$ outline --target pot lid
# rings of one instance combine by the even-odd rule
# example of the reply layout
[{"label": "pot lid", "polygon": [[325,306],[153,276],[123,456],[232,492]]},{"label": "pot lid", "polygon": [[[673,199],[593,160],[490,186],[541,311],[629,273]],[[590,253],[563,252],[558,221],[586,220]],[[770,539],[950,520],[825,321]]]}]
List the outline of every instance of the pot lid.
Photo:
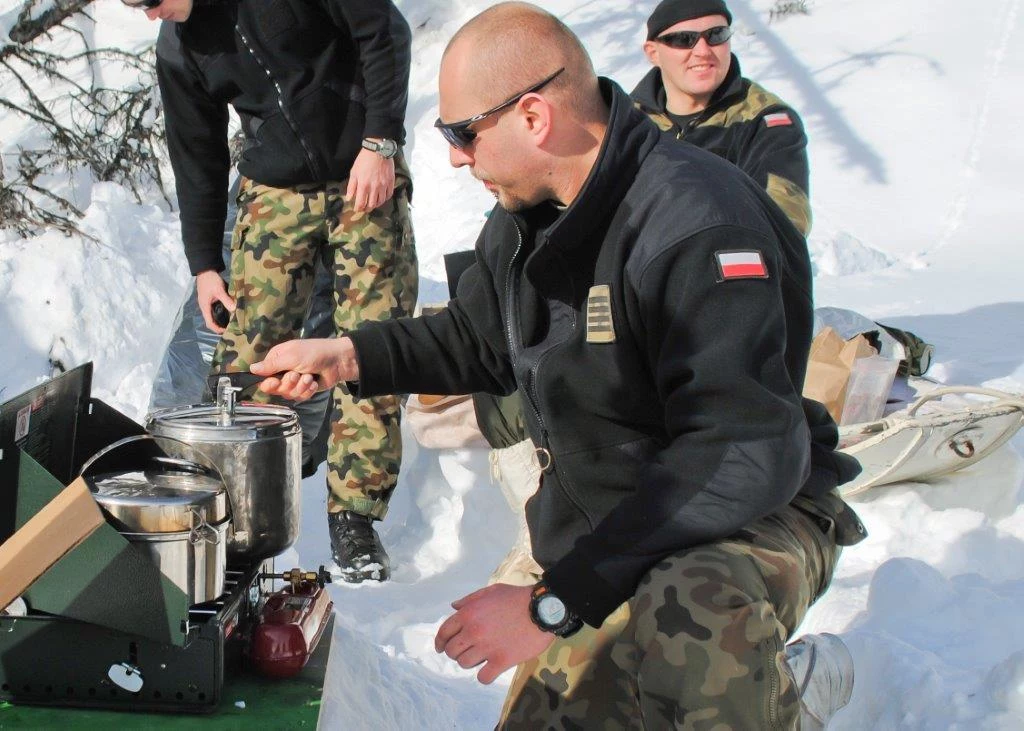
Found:
[{"label": "pot lid", "polygon": [[148,415],[146,426],[147,431],[155,434],[174,437],[187,441],[250,441],[288,436],[300,433],[298,419],[294,411],[288,407],[245,402],[234,406],[229,416],[216,404],[204,404],[163,409]]},{"label": "pot lid", "polygon": [[226,490],[220,480],[210,474],[164,465],[158,470],[104,473],[85,477],[97,501],[106,511],[121,532],[160,533],[189,531],[203,524],[218,524],[228,517]]}]

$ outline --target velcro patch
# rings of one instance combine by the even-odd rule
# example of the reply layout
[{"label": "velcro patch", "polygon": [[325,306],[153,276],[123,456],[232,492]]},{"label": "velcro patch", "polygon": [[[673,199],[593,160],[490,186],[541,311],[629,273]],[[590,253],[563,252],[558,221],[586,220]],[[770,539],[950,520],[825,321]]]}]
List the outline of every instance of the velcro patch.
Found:
[{"label": "velcro patch", "polygon": [[590,343],[611,343],[616,341],[611,306],[610,285],[596,285],[590,288],[587,299],[586,318],[586,341]]},{"label": "velcro patch", "polygon": [[778,112],[770,114],[764,116],[764,121],[767,127],[785,126],[789,126],[793,124],[793,121],[787,112]]},{"label": "velcro patch", "polygon": [[719,282],[735,279],[749,279],[753,278],[766,279],[770,276],[762,253],[756,250],[745,250],[737,251],[717,251],[715,255],[719,273]]}]

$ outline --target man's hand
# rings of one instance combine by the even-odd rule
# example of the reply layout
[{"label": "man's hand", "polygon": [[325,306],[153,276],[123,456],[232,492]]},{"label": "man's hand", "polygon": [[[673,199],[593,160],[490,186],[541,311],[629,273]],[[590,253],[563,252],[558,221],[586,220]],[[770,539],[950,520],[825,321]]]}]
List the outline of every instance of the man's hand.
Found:
[{"label": "man's hand", "polygon": [[356,381],[359,377],[359,370],[354,347],[348,337],[333,339],[314,339],[292,340],[273,347],[264,360],[251,366],[249,371],[266,379],[259,384],[262,391],[296,401],[306,400],[320,390],[331,388],[340,381]]},{"label": "man's hand", "polygon": [[392,197],[395,185],[395,168],[393,159],[385,159],[376,152],[363,148],[357,156],[350,171],[346,197],[351,200],[354,210],[361,212],[374,210]]},{"label": "man's hand", "polygon": [[211,311],[212,306],[215,301],[219,301],[226,307],[229,312],[234,312],[236,308],[235,301],[228,295],[224,281],[218,272],[211,270],[206,270],[196,275],[196,282],[197,302],[203,316],[206,326],[215,333],[221,334],[226,330],[214,322]]},{"label": "man's hand", "polygon": [[489,684],[507,669],[541,654],[556,639],[553,634],[542,631],[530,620],[529,609],[532,587],[521,587],[504,584],[495,584],[479,590],[451,604],[457,611],[440,626],[435,639],[435,650],[439,653],[443,652],[464,668],[474,667],[482,663],[486,663],[477,676],[480,683]]}]

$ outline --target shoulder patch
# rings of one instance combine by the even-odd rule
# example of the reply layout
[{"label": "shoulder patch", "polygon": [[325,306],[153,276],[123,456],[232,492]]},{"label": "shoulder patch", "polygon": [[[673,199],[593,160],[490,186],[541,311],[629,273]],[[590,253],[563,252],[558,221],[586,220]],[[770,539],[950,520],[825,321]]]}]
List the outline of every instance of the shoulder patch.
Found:
[{"label": "shoulder patch", "polygon": [[586,320],[586,342],[591,343],[612,343],[616,340],[611,308],[611,294],[609,285],[595,285],[590,288],[587,299]]},{"label": "shoulder patch", "polygon": [[770,128],[780,126],[789,126],[793,125],[793,121],[788,113],[783,111],[765,115],[763,118],[766,126]]},{"label": "shoulder patch", "polygon": [[755,250],[732,251],[720,251],[715,253],[719,274],[718,282],[735,279],[748,279],[752,278],[765,279],[770,278],[762,252]]}]

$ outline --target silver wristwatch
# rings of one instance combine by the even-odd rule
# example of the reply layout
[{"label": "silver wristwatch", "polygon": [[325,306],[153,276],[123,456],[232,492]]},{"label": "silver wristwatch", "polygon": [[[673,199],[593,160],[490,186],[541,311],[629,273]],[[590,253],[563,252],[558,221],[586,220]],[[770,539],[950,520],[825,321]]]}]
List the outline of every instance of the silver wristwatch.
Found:
[{"label": "silver wristwatch", "polygon": [[386,159],[390,159],[396,156],[398,152],[398,144],[394,140],[385,138],[379,141],[380,142],[368,139],[362,139],[362,147],[368,150],[376,152],[382,157]]}]

